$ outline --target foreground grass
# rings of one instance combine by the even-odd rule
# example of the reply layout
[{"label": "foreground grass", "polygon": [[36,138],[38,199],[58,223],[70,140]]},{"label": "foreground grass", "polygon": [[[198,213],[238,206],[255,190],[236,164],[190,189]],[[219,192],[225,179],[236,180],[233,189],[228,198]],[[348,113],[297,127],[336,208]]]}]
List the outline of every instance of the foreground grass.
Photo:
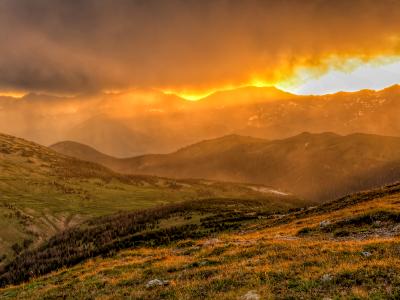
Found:
[{"label": "foreground grass", "polygon": [[[112,258],[106,259],[95,259],[71,269],[65,269],[46,277],[18,287],[12,287],[1,291],[1,298],[39,299],[62,298],[91,299],[95,298],[110,299],[129,297],[137,299],[235,299],[253,289],[264,298],[296,299],[303,298],[309,299],[336,298],[390,298],[397,299],[400,295],[399,239],[365,241],[360,243],[348,242],[337,242],[325,243],[313,241],[286,241],[277,239],[252,241],[234,240],[223,237],[219,243],[209,246],[150,248],[143,248],[132,251],[125,251]],[[170,280],[170,285],[164,287],[146,288],[146,283],[155,278]],[[373,252],[372,257],[365,258],[361,253],[367,249]]]},{"label": "foreground grass", "polygon": [[[82,299],[239,299],[251,290],[262,299],[400,299],[400,237],[398,232],[392,230],[392,221],[379,220],[380,232],[376,233],[373,228],[364,228],[362,236],[351,233],[346,236],[335,236],[329,231],[322,230],[303,235],[298,233],[304,228],[325,228],[320,224],[341,224],[343,230],[353,228],[354,222],[366,215],[375,215],[375,211],[400,213],[400,192],[393,190],[356,196],[341,200],[345,204],[338,208],[333,208],[340,202],[266,219],[261,218],[247,224],[238,231],[216,233],[200,239],[188,239],[172,242],[166,246],[142,247],[121,251],[108,258],[95,258],[70,268],[65,268],[18,286],[10,286],[0,291],[0,298],[37,299],[52,299],[57,298]],[[150,288],[145,287],[149,280],[156,279],[169,280],[169,285]]]}]

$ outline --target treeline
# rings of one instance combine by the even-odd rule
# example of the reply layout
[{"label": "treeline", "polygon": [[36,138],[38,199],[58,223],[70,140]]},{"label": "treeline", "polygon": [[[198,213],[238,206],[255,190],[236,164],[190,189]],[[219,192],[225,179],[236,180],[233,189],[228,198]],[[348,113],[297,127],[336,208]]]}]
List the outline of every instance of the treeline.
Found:
[{"label": "treeline", "polygon": [[[239,229],[243,221],[256,219],[261,215],[265,216],[271,214],[265,203],[261,201],[226,199],[192,201],[143,210],[106,216],[90,220],[78,227],[72,228],[56,235],[36,249],[24,251],[0,271],[0,286],[20,283],[36,276],[40,276],[65,266],[71,266],[93,257],[101,255],[106,256],[119,250],[139,246],[153,246],[165,244],[182,239],[203,237],[212,233],[230,229]],[[164,228],[158,226],[161,221],[176,216],[180,216],[189,221],[194,212],[207,215],[198,222]]]}]

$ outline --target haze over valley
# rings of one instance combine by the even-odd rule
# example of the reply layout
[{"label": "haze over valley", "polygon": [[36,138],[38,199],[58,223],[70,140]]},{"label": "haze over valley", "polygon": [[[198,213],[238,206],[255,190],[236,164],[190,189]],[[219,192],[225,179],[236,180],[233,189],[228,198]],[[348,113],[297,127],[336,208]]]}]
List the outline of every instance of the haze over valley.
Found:
[{"label": "haze over valley", "polygon": [[396,181],[400,174],[400,138],[363,134],[354,134],[346,136],[342,136],[332,133],[313,134],[309,133],[304,133],[286,139],[269,141],[261,139],[236,135],[232,135],[205,141],[183,148],[170,154],[162,155],[147,155],[123,159],[119,159],[102,154],[93,149],[81,144],[70,142],[61,142],[50,147],[61,153],[102,164],[116,171],[128,174],[143,174],[163,176],[174,178],[203,178],[233,182],[244,182],[269,185],[302,197],[306,199],[323,201],[332,200],[350,193],[382,185]]},{"label": "haze over valley", "polygon": [[67,98],[31,94],[17,100],[7,97],[0,98],[0,128],[2,132],[22,137],[47,145],[66,140],[80,142],[112,156],[125,157],[151,153],[167,153],[200,141],[232,134],[244,135],[268,139],[282,139],[305,132],[317,133],[330,132],[345,135],[355,133],[364,133],[393,136],[400,136],[400,126],[397,118],[400,113],[399,96],[400,87],[396,85],[380,91],[365,90],[351,93],[340,93],[322,96],[298,96],[280,91],[274,88],[249,87],[215,93],[199,101],[193,102],[152,90],[118,94],[85,95]]}]

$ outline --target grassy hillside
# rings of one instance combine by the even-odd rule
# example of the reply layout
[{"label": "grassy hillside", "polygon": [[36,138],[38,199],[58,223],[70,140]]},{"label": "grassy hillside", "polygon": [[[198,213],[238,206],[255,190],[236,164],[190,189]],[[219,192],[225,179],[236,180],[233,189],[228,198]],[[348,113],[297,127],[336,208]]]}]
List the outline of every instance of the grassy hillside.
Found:
[{"label": "grassy hillside", "polygon": [[102,155],[94,150],[75,143],[68,142],[56,144],[53,148],[62,153],[98,162],[120,172],[157,175],[178,178],[204,178],[218,180],[255,183],[260,184],[269,184],[283,190],[311,199],[321,201],[331,200],[350,193],[383,185],[397,180],[400,176],[400,138],[363,134],[354,134],[343,136],[331,133],[312,134],[304,133],[287,139],[270,141],[248,137],[233,135],[201,142],[167,155],[148,155],[127,159],[117,159]]},{"label": "grassy hillside", "polygon": [[[250,210],[238,210],[245,219],[231,219],[238,227],[222,228],[196,236],[181,236],[167,240],[161,239],[154,243],[156,237],[148,231],[147,242],[132,244],[130,249],[109,253],[103,257],[97,257],[68,268],[63,268],[50,274],[36,278],[25,284],[7,287],[0,290],[0,297],[7,299],[41,299],[45,298],[110,299],[121,298],[144,299],[337,299],[397,299],[400,295],[400,260],[399,256],[400,242],[400,183],[378,189],[356,194],[322,205],[279,214],[265,214],[252,218],[253,214],[263,210],[259,204],[252,214]],[[152,230],[169,232],[164,225],[173,222],[177,223],[190,213],[193,219],[200,210],[187,208],[178,214],[167,216],[165,222],[160,220]],[[89,223],[93,230],[119,220],[132,219],[127,215],[117,215]],[[49,247],[56,247],[61,240],[68,241],[61,234],[49,241]],[[212,213],[213,202],[203,205],[202,214]],[[49,265],[52,261],[42,252],[42,263]],[[212,220],[203,216],[203,224]],[[150,283],[157,278],[160,285]],[[31,269],[11,269],[26,272]],[[81,228],[68,234],[85,230]],[[3,283],[7,273],[2,274]],[[243,206],[235,202],[238,208]]]},{"label": "grassy hillside", "polygon": [[289,207],[296,205],[294,197],[274,194],[270,192],[264,187],[239,184],[222,183],[202,180],[177,180],[147,176],[130,176],[118,174],[102,166],[62,155],[50,149],[25,140],[6,135],[0,135],[0,261],[9,259],[19,252],[24,248],[35,246],[52,235],[74,225],[79,224],[90,218],[121,211],[150,207],[187,200],[217,198],[257,199],[265,201],[275,208]]},{"label": "grassy hillside", "polygon": [[263,218],[269,218],[279,214],[285,213],[289,210],[283,208],[279,210],[266,201],[260,200],[216,199],[208,199],[200,201],[196,200],[167,205],[150,209],[121,213],[90,220],[80,225],[60,233],[38,247],[22,253],[13,261],[5,266],[4,271],[0,272],[0,285],[11,283],[18,283],[31,277],[44,274],[61,267],[73,265],[88,258],[100,255],[107,256],[114,253],[118,250],[145,245],[150,246],[168,244],[173,241],[177,241],[184,238],[197,238],[217,233],[221,231],[236,230],[249,222]]}]

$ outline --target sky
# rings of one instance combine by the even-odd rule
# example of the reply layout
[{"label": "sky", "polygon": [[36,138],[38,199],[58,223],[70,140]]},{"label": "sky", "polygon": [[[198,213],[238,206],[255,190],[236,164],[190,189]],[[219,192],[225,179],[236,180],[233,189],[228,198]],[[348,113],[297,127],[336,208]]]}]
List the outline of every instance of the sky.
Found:
[{"label": "sky", "polygon": [[400,1],[394,0],[273,0],[67,0],[0,0],[0,94],[18,95],[23,93],[36,92],[60,95],[74,95],[83,93],[121,91],[137,88],[150,88],[177,94],[192,100],[196,99],[215,91],[250,85],[261,86],[275,86],[299,94],[324,94],[341,90],[376,89],[400,82]]}]

